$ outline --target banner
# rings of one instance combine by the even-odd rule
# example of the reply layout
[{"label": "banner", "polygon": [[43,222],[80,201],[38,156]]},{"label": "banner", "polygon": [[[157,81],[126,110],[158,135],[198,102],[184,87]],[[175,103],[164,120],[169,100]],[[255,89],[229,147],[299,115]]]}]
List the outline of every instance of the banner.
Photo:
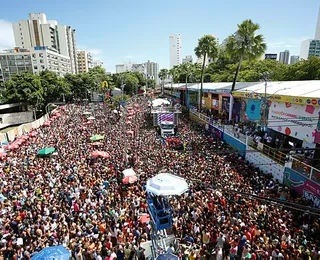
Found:
[{"label": "banner", "polygon": [[268,123],[268,128],[275,130],[284,134],[301,140],[307,143],[314,143],[319,115],[320,107],[316,107],[311,105],[305,105],[293,104],[288,102],[284,103],[275,102],[271,102],[269,110]]},{"label": "banner", "polygon": [[[268,100],[273,101],[280,102],[282,103],[289,102],[293,104],[308,105],[316,106],[320,106],[320,98],[303,97],[287,96],[283,95],[267,94]],[[235,97],[257,99],[265,96],[263,93],[257,94],[259,93],[252,93],[236,91],[231,94]]]},{"label": "banner", "polygon": [[312,202],[314,207],[319,208],[320,208],[320,186],[311,181],[302,175],[298,173],[292,169],[288,168],[285,168],[284,180],[284,184],[293,189],[305,199],[313,201]]},{"label": "banner", "polygon": [[261,109],[261,100],[249,99],[243,99],[242,106],[245,112],[245,117],[247,120],[254,121],[260,121]]}]

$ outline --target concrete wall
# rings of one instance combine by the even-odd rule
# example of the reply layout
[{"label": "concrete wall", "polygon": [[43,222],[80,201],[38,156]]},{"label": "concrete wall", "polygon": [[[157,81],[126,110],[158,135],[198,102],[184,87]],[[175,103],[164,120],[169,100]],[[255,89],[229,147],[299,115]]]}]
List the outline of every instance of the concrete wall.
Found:
[{"label": "concrete wall", "polygon": [[16,113],[0,114],[0,118],[2,119],[2,124],[10,124],[12,125],[26,123],[33,121],[33,113],[32,111],[30,112],[22,112]]},{"label": "concrete wall", "polygon": [[249,146],[247,146],[247,150],[245,158],[251,163],[260,169],[266,174],[270,174],[281,183],[283,183],[284,171],[285,167],[277,163],[260,152],[254,149]]}]

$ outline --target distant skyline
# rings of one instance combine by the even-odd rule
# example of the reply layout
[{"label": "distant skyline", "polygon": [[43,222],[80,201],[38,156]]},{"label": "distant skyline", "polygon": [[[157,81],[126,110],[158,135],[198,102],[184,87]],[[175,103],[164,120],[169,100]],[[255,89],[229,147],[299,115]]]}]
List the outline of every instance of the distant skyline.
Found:
[{"label": "distant skyline", "polygon": [[177,0],[173,1],[165,0],[159,1],[138,0],[134,1],[128,0],[96,0],[92,1],[78,0],[61,1],[63,0],[48,1],[32,0],[27,1],[17,0],[13,3],[6,1],[1,4],[0,31],[0,50],[14,47],[14,42],[11,22],[28,19],[28,13],[41,12],[46,14],[48,20],[56,20],[61,24],[69,25],[76,30],[77,48],[91,52],[94,58],[103,61],[107,71],[115,72],[115,65],[130,61],[141,63],[149,60],[159,63],[160,68],[169,68],[170,57],[169,40],[169,35],[173,33],[182,33],[182,43],[181,56],[192,55],[195,59],[194,50],[199,38],[206,34],[214,34],[222,41],[229,35],[237,30],[237,25],[246,19],[252,19],[254,23],[259,23],[261,27],[260,33],[264,35],[268,48],[266,53],[279,53],[285,50],[289,50],[291,55],[299,55],[302,40],[314,38],[319,7],[319,0],[310,0],[306,2],[299,0],[271,0],[267,1],[245,0],[241,1],[233,0],[226,2],[218,2],[207,0]]}]

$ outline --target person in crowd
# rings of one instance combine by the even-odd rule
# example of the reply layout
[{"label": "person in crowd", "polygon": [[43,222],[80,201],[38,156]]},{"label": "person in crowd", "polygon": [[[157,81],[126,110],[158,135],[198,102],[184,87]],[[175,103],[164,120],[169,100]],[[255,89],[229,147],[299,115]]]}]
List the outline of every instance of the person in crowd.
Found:
[{"label": "person in crowd", "polygon": [[[248,162],[217,137],[210,135],[198,125],[188,121],[182,116],[178,128],[179,138],[187,148],[183,153],[161,143],[161,139],[154,129],[149,127],[152,123],[148,116],[148,102],[141,96],[132,105],[135,111],[128,126],[114,116],[113,110],[99,105],[67,105],[58,109],[61,117],[53,116],[50,126],[37,128],[28,139],[17,148],[9,151],[5,160],[1,161],[0,206],[0,259],[28,259],[47,246],[64,245],[72,254],[73,259],[146,259],[143,243],[150,240],[150,224],[140,223],[140,215],[147,213],[147,195],[145,189],[146,181],[163,169],[185,178],[189,184],[189,191],[179,197],[171,197],[166,201],[157,201],[173,208],[173,223],[171,231],[179,242],[178,247],[170,246],[166,251],[176,253],[180,252],[182,257],[186,256],[190,259],[208,259],[214,254],[220,259],[274,258],[299,259],[319,257],[320,221],[308,212],[303,213],[243,195],[244,193],[277,199],[284,196],[282,186],[269,175],[265,174]],[[138,182],[129,185],[122,183],[122,171],[130,167],[139,174]],[[36,154],[42,147],[60,147],[55,155],[40,157]],[[307,203],[300,197],[289,192],[285,194],[287,201],[297,203]],[[94,150],[104,151],[108,154],[107,158],[91,157]],[[105,138],[98,143],[90,141],[90,136],[100,133]],[[130,159],[127,164],[124,158],[124,139]],[[86,111],[92,111],[95,121],[88,121]],[[129,130],[133,131],[135,135],[126,135]]]}]

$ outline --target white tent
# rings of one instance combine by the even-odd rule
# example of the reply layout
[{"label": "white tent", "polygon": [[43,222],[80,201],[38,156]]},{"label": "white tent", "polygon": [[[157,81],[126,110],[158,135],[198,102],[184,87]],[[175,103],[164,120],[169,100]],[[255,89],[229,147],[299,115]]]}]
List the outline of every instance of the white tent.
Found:
[{"label": "white tent", "polygon": [[131,176],[135,176],[136,175],[135,171],[131,168],[124,170],[123,173],[124,177]]},{"label": "white tent", "polygon": [[158,98],[160,99],[156,99],[152,101],[152,106],[155,107],[161,106],[162,104],[169,105],[170,103],[171,102],[166,99],[164,99]]},{"label": "white tent", "polygon": [[147,181],[146,190],[156,195],[168,196],[173,195],[180,195],[187,191],[188,189],[188,185],[185,179],[175,175],[167,173],[159,173],[159,174],[155,176]]}]

